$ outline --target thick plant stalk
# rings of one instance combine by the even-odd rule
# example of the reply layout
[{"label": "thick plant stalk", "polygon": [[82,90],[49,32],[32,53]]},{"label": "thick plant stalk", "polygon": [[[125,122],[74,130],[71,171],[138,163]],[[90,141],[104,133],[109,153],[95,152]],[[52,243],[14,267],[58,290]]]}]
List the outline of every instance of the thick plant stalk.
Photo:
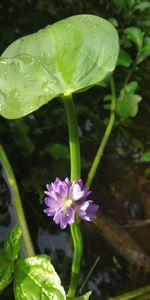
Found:
[{"label": "thick plant stalk", "polygon": [[86,185],[87,186],[89,187],[91,185],[95,175],[98,167],[101,161],[101,159],[103,155],[104,150],[110,135],[114,124],[115,118],[115,113],[116,99],[115,86],[114,81],[112,76],[111,81],[111,90],[112,94],[111,107],[111,112],[109,121],[103,137],[97,152],[93,162],[87,178]]},{"label": "thick plant stalk", "polygon": [[[69,136],[70,155],[71,169],[71,181],[77,180],[80,179],[81,174],[80,157],[80,147],[77,123],[75,109],[72,97],[72,95],[67,95],[63,97],[63,99],[66,111],[67,117]],[[77,287],[80,270],[81,259],[83,251],[83,242],[81,233],[79,225],[79,221],[76,217],[76,222],[70,226],[71,228],[71,233],[73,241],[74,249],[73,259],[72,263],[72,267],[71,278],[68,293],[68,297],[73,297],[75,296]]]},{"label": "thick plant stalk", "polygon": [[12,169],[5,152],[1,144],[0,145],[0,160],[4,169],[13,198],[16,212],[19,224],[20,224],[22,231],[24,244],[27,255],[28,256],[34,256],[35,254],[34,249],[30,235],[27,223],[25,217],[24,211],[22,205],[20,196],[16,180]]}]

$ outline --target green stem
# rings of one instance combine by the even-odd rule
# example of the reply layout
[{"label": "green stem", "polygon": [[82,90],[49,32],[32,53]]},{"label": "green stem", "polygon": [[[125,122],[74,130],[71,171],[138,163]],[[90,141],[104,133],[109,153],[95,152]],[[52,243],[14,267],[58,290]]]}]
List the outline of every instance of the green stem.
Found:
[{"label": "green stem", "polygon": [[76,293],[78,281],[79,276],[80,272],[81,259],[83,251],[83,244],[82,235],[80,229],[78,220],[77,219],[75,223],[71,225],[71,233],[73,241],[74,247],[74,251],[72,264],[71,277],[68,292],[67,296],[70,297],[74,297]]},{"label": "green stem", "polygon": [[138,299],[137,297],[141,296],[147,293],[147,298],[144,299],[150,299],[149,296],[150,290],[150,286],[145,286],[145,287],[129,292],[122,295],[121,295],[114,297],[109,298],[109,300],[127,300],[134,299]]},{"label": "green stem", "polygon": [[125,87],[128,83],[135,68],[136,64],[136,62],[134,62],[129,71],[124,81],[123,88],[125,88]]},{"label": "green stem", "polygon": [[23,235],[23,239],[27,256],[31,256],[35,255],[34,249],[32,243],[32,242],[25,217],[23,209],[19,192],[16,180],[12,169],[2,145],[0,145],[0,159],[3,166],[4,170],[6,173],[6,175],[10,189],[12,193],[15,207],[18,220],[19,223],[21,227]]},{"label": "green stem", "polygon": [[111,107],[111,112],[109,121],[106,129],[104,135],[97,152],[94,160],[91,167],[90,171],[89,171],[86,183],[86,186],[90,186],[94,178],[96,172],[101,160],[106,145],[109,137],[111,133],[114,123],[115,119],[115,115],[116,99],[115,85],[113,77],[111,79],[111,90],[112,94]]},{"label": "green stem", "polygon": [[75,109],[72,97],[72,95],[67,95],[69,96],[64,96],[63,99],[66,111],[68,127],[69,135],[70,156],[70,160],[71,166],[70,164],[71,174],[71,181],[77,180],[80,179],[81,173],[80,151],[80,145],[79,140],[78,127],[77,122]]},{"label": "green stem", "polygon": [[[75,109],[72,97],[72,95],[67,95],[69,96],[64,96],[63,99],[66,111],[67,117],[69,136],[70,155],[71,171],[71,181],[77,180],[80,179],[81,174],[80,153],[80,146],[79,139],[77,122]],[[73,241],[74,249],[73,259],[72,264],[71,278],[68,293],[68,297],[74,297],[76,293],[78,281],[80,270],[81,259],[83,251],[83,242],[81,233],[79,225],[79,221],[76,217],[76,222],[70,226],[71,228],[71,233]]]}]

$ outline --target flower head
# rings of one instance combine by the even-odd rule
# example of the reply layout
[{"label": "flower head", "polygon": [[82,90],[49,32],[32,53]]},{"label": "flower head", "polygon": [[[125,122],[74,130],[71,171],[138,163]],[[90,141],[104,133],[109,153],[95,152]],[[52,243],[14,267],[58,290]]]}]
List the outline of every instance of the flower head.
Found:
[{"label": "flower head", "polygon": [[46,194],[45,203],[47,207],[44,211],[48,216],[53,217],[53,219],[56,224],[60,224],[61,229],[65,229],[68,224],[73,224],[75,221],[75,213],[82,219],[89,221],[93,221],[96,217],[96,210],[98,209],[98,205],[96,205],[90,200],[85,200],[90,194],[89,188],[83,186],[83,183],[81,179],[73,182],[71,182],[67,176],[63,182],[57,177],[53,183],[45,185],[47,189],[44,193]]}]

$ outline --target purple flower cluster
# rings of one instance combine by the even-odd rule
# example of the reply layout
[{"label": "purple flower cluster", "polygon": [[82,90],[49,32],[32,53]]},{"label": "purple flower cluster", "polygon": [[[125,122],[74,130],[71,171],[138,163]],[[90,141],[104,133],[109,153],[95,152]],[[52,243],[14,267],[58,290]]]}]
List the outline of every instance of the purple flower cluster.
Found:
[{"label": "purple flower cluster", "polygon": [[93,201],[89,200],[86,201],[86,197],[92,192],[88,188],[83,186],[83,183],[81,179],[73,182],[70,182],[69,178],[65,178],[63,182],[58,178],[50,184],[45,185],[47,189],[44,193],[46,194],[45,203],[47,207],[44,211],[48,216],[53,217],[53,219],[56,224],[60,224],[61,229],[65,229],[68,224],[73,224],[75,221],[75,213],[82,219],[88,221],[93,221],[96,217],[96,210],[98,209],[98,205],[93,204]]}]

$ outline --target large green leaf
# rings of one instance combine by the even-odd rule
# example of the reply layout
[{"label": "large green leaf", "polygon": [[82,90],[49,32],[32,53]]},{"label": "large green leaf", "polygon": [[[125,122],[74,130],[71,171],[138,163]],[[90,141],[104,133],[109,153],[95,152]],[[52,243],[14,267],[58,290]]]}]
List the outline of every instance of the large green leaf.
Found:
[{"label": "large green leaf", "polygon": [[91,15],[77,15],[58,22],[43,29],[38,32],[19,39],[10,45],[1,56],[0,63],[0,114],[7,118],[17,118],[25,115],[37,109],[41,106],[57,96],[77,92],[81,90],[89,88],[94,85],[100,85],[105,78],[114,70],[116,63],[119,49],[117,32],[111,23],[99,17]]},{"label": "large green leaf", "polygon": [[66,298],[65,292],[61,284],[60,280],[51,263],[50,262],[49,257],[45,255],[46,256],[34,256],[18,262],[15,269],[15,299],[18,300],[35,300],[33,299],[40,300],[65,300]]}]

